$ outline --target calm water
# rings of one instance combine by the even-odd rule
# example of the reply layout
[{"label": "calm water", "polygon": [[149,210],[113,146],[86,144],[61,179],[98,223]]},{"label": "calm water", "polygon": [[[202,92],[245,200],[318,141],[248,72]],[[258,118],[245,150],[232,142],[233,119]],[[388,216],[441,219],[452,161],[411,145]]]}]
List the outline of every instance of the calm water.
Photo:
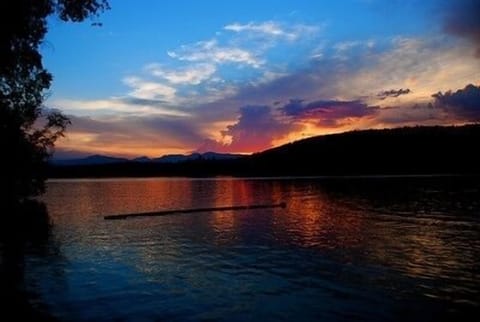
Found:
[{"label": "calm water", "polygon": [[[50,181],[44,198],[53,222],[52,234],[44,250],[27,252],[24,272],[27,291],[36,295],[30,302],[62,320],[75,321],[110,320],[114,321],[253,320],[273,321],[282,320],[294,321],[311,320],[333,321],[364,320],[370,321],[443,320],[469,319],[467,314],[478,314],[480,310],[480,189],[479,179],[439,178],[290,179],[130,179]],[[103,215],[171,209],[282,202],[287,202],[287,208],[195,213],[104,222]]]}]

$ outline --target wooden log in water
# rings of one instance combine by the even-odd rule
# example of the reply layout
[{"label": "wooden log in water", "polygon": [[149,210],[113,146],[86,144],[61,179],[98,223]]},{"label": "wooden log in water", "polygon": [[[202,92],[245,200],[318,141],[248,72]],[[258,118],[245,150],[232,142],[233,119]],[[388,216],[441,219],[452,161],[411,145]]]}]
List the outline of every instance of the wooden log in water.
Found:
[{"label": "wooden log in water", "polygon": [[264,204],[250,205],[230,206],[218,207],[204,208],[200,208],[180,209],[160,211],[140,213],[121,214],[115,215],[110,215],[104,216],[104,220],[114,220],[131,218],[140,217],[147,217],[162,216],[174,214],[183,214],[199,212],[227,211],[246,210],[251,209],[274,208],[285,208],[287,203],[283,202],[278,204]]}]

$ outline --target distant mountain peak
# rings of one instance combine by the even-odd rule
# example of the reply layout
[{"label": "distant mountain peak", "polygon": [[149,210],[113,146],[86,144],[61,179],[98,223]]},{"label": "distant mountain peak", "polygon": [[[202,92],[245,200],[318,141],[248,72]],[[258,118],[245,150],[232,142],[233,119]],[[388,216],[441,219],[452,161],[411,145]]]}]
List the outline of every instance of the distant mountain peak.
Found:
[{"label": "distant mountain peak", "polygon": [[151,162],[152,160],[152,159],[146,156],[140,156],[142,157],[138,157],[131,160],[131,161],[138,162]]},{"label": "distant mountain peak", "polygon": [[146,156],[143,156],[131,159],[108,156],[98,154],[90,155],[84,158],[64,159],[54,159],[50,162],[55,165],[65,166],[80,165],[94,165],[118,163],[129,162],[147,163],[151,162],[156,163],[177,163],[202,159],[209,160],[223,160],[234,159],[245,156],[240,154],[230,154],[211,152],[200,153],[196,152],[187,155],[181,154],[169,154],[156,158],[150,158]]},{"label": "distant mountain peak", "polygon": [[50,162],[55,165],[67,166],[76,165],[91,165],[108,164],[117,163],[128,162],[129,160],[125,158],[114,157],[97,154],[91,155],[83,158],[69,159],[54,159]]}]

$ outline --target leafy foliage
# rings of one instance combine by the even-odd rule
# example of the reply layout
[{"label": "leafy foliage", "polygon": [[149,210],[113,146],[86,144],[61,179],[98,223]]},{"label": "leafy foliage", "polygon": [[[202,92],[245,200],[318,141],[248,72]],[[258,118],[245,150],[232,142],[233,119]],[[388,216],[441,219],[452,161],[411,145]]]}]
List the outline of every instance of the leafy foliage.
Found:
[{"label": "leafy foliage", "polygon": [[39,49],[47,31],[47,17],[55,13],[63,21],[79,22],[91,17],[97,17],[99,13],[110,8],[106,0],[1,0],[0,5],[0,18],[3,23],[0,29],[0,147],[3,155],[0,165],[0,187],[5,196],[11,200],[40,194],[44,189],[46,163],[53,150],[55,141],[62,136],[70,120],[58,111],[48,111],[41,105],[52,82],[52,76],[44,67]]}]

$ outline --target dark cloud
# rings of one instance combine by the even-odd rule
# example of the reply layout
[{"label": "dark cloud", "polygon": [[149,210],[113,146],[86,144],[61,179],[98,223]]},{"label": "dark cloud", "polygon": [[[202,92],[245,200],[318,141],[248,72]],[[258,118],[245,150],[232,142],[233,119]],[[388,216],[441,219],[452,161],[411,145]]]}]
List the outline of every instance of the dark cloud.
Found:
[{"label": "dark cloud", "polygon": [[231,138],[231,143],[226,144],[213,140],[205,140],[203,145],[199,147],[198,151],[204,152],[209,151],[236,152],[245,152],[265,150],[272,147],[272,143],[275,139],[279,139],[285,136],[297,127],[296,124],[284,122],[274,116],[270,107],[263,105],[253,105],[240,108],[240,116],[238,120],[235,124],[227,126],[226,130],[221,132],[222,136]]},{"label": "dark cloud", "polygon": [[442,93],[440,92],[431,96],[434,98],[433,106],[443,109],[453,116],[468,121],[476,122],[480,121],[480,87],[470,84],[463,89],[460,89],[455,92],[449,91]]},{"label": "dark cloud", "polygon": [[444,23],[444,27],[445,31],[451,34],[471,40],[476,48],[476,56],[480,58],[480,0],[455,0],[457,1],[452,1],[447,5]]},{"label": "dark cloud", "polygon": [[454,92],[448,91],[444,93],[440,92],[432,95],[434,101],[414,104],[407,106],[391,106],[387,108],[381,108],[379,113],[374,120],[386,126],[397,126],[402,125],[406,126],[419,125],[449,125],[461,122],[476,122],[480,121],[480,88],[471,84]]},{"label": "dark cloud", "polygon": [[305,101],[302,99],[290,99],[289,103],[288,103],[281,108],[280,109],[287,115],[292,116],[301,114],[304,111],[305,107],[303,103]]},{"label": "dark cloud", "polygon": [[320,126],[327,127],[336,127],[345,125],[349,123],[354,119],[358,119],[364,117],[373,115],[377,113],[378,107],[369,106],[361,101],[357,100],[349,101],[327,100],[320,100],[307,103],[300,99],[294,99],[281,108],[281,109],[285,115],[290,116],[296,119],[306,119],[314,121]]},{"label": "dark cloud", "polygon": [[290,74],[282,76],[268,82],[255,85],[244,86],[240,88],[234,98],[237,102],[249,102],[252,104],[271,104],[276,105],[293,97],[307,98],[310,100],[316,97],[330,97],[337,94],[335,87],[339,82],[365,67],[371,65],[367,58],[359,58],[347,60],[339,60],[335,57],[327,57],[321,60],[312,60],[304,66],[294,71]]},{"label": "dark cloud", "polygon": [[[240,117],[236,123],[228,126],[221,133],[224,138],[231,138],[231,142],[227,144],[214,140],[208,139],[198,148],[199,152],[211,151],[232,152],[240,152],[259,151],[271,148],[274,141],[285,137],[293,131],[300,131],[303,127],[303,121],[314,122],[318,127],[333,128],[344,126],[365,117],[375,116],[380,108],[370,106],[358,100],[349,101],[327,100],[320,100],[308,102],[302,99],[290,99],[289,103],[281,107],[272,107],[265,105],[258,105],[246,106],[240,109]],[[278,111],[281,115],[276,115],[272,111]]]},{"label": "dark cloud", "polygon": [[383,91],[378,94],[377,93],[377,97],[383,100],[389,97],[397,97],[403,95],[409,94],[411,92],[410,89],[406,88],[407,89],[400,88],[402,89],[396,90],[392,89]]},{"label": "dark cloud", "polygon": [[376,123],[384,125],[386,127],[408,126],[427,125],[436,125],[451,124],[451,120],[448,118],[448,114],[441,109],[432,107],[434,106],[430,103],[423,103],[421,104],[417,104],[405,106],[393,106],[386,108],[381,108],[375,119]]}]

